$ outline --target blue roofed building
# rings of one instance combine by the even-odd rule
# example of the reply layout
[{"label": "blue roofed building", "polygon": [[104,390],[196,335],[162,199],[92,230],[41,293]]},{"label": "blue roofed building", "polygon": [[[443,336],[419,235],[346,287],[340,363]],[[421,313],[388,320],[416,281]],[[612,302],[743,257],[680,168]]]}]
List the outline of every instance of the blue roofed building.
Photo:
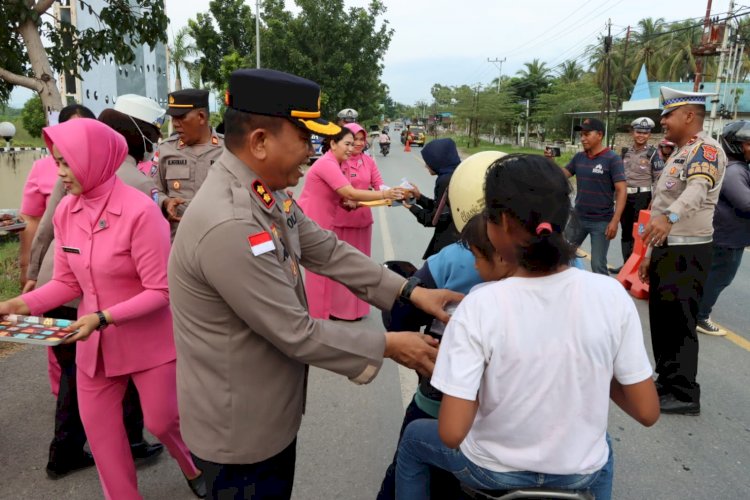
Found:
[{"label": "blue roofed building", "polygon": [[[707,130],[711,128],[716,132],[720,131],[724,123],[737,119],[750,119],[750,82],[722,82],[717,96],[709,98],[707,102],[707,116],[704,123]],[[645,65],[643,65],[629,100],[622,103],[620,113],[628,115],[635,114],[640,114],[654,118],[657,122],[661,112],[660,103],[660,87],[664,86],[678,90],[693,91],[694,85],[693,81],[675,82],[650,82],[647,77]],[[716,81],[706,81],[701,84],[700,91],[711,93],[716,91]],[[709,117],[714,100],[716,105],[716,119],[714,124]]]}]

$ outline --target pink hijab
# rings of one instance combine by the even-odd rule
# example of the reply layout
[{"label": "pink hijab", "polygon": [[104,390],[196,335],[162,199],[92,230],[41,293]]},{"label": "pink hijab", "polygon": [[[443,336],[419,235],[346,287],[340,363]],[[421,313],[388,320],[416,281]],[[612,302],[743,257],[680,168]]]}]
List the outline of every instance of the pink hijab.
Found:
[{"label": "pink hijab", "polygon": [[43,134],[47,147],[51,153],[53,143],[70,167],[74,175],[82,187],[82,191],[84,195],[111,180],[128,154],[128,148],[125,138],[105,124],[93,119],[80,118],[57,125],[44,128]]},{"label": "pink hijab", "polygon": [[360,125],[356,123],[346,123],[348,124],[344,125],[347,129],[351,130],[355,137],[359,131],[364,132],[365,138],[366,141],[368,137],[367,131]]}]

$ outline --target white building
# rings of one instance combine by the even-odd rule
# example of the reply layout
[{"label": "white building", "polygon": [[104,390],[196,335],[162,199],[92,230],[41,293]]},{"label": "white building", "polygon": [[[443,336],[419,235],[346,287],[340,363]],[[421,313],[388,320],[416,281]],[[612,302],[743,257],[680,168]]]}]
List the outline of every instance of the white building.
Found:
[{"label": "white building", "polygon": [[[97,116],[102,110],[112,107],[118,95],[137,94],[153,99],[166,108],[168,90],[166,46],[159,42],[153,51],[146,45],[134,47],[135,59],[133,63],[119,66],[111,55],[92,65],[89,71],[81,72],[80,79],[61,73],[59,80],[64,103],[79,103],[89,108]],[[99,23],[94,15],[89,13],[87,5],[91,5],[93,12],[99,12],[105,5],[104,0],[87,0],[86,5],[74,0],[60,0],[56,6],[60,20],[74,25],[78,30],[99,29]]]}]

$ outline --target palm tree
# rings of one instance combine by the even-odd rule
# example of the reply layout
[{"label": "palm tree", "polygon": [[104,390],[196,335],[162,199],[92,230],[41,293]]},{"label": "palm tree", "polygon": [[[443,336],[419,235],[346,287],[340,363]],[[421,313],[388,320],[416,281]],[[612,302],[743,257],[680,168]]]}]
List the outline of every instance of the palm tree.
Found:
[{"label": "palm tree", "polygon": [[660,64],[663,59],[664,52],[663,48],[666,37],[660,36],[664,31],[665,18],[652,19],[654,18],[646,18],[639,21],[634,36],[634,48],[632,60],[641,62],[633,66],[635,73],[631,73],[631,78],[636,78],[640,67],[640,63],[646,63],[648,79],[656,79],[657,75],[656,69]]},{"label": "palm tree", "polygon": [[561,83],[573,83],[579,81],[584,73],[584,69],[580,66],[576,60],[568,60],[563,63],[558,72],[558,77]]},{"label": "palm tree", "polygon": [[534,99],[548,88],[551,80],[551,70],[547,67],[545,62],[542,62],[538,59],[534,59],[530,62],[524,63],[525,69],[518,70],[516,74],[518,77],[515,87],[516,94],[521,97],[527,99]]},{"label": "palm tree", "polygon": [[174,38],[172,47],[170,47],[170,54],[171,62],[174,66],[176,75],[175,80],[175,90],[182,90],[182,68],[187,69],[189,72],[194,71],[192,62],[186,59],[197,54],[196,48],[191,42],[188,27],[182,27],[177,33]]}]

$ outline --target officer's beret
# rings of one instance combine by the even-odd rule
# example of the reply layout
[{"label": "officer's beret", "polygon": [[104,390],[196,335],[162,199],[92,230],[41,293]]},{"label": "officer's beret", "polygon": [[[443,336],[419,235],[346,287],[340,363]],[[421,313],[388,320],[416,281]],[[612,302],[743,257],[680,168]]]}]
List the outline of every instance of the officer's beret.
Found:
[{"label": "officer's beret", "polygon": [[269,69],[239,69],[230,74],[229,86],[225,96],[225,103],[228,107],[241,111],[255,114],[288,118],[297,125],[321,135],[334,135],[340,131],[340,127],[325,120],[321,119],[320,102],[321,91],[319,85],[314,82],[291,74]]},{"label": "officer's beret", "polygon": [[168,108],[166,114],[172,116],[180,117],[186,114],[193,109],[205,108],[209,108],[209,91],[200,89],[185,89],[170,93],[168,96]]}]

